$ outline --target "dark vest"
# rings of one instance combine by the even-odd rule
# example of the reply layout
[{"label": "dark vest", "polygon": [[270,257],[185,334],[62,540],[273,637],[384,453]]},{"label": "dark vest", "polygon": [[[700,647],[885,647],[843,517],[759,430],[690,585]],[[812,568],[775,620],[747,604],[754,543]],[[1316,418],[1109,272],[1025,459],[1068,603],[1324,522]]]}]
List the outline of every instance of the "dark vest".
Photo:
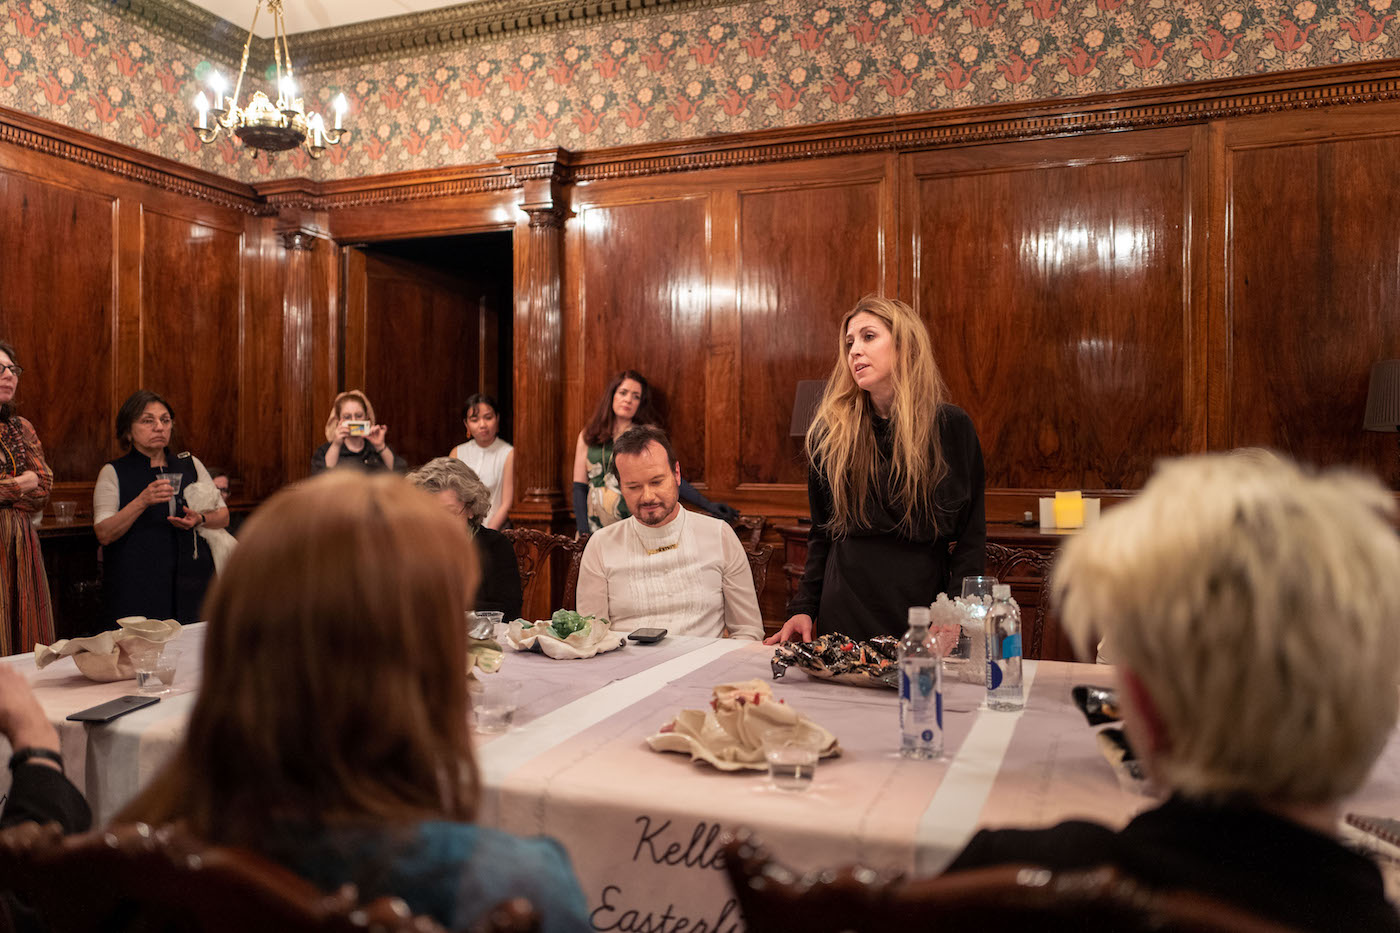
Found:
[{"label": "dark vest", "polygon": [[[109,623],[126,616],[143,616],[160,619],[173,618],[183,623],[197,622],[205,591],[214,573],[214,563],[207,544],[196,540],[196,531],[179,529],[169,523],[169,503],[160,503],[145,510],[122,537],[104,547],[104,592]],[[174,456],[166,449],[167,467],[152,468],[149,458],[133,449],[129,454],[110,462],[117,474],[119,490],[119,509],[128,505],[162,472],[182,473],[182,489],[198,480],[192,457],[187,454]],[[177,494],[175,501],[177,514],[183,514],[184,498]]]}]

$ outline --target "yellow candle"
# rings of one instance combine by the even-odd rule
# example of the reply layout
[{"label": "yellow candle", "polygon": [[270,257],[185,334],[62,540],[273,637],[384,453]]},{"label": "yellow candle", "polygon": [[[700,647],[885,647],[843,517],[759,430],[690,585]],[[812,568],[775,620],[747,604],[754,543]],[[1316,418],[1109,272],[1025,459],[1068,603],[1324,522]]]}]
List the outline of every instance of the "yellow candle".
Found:
[{"label": "yellow candle", "polygon": [[1084,527],[1084,501],[1080,491],[1057,491],[1054,503],[1054,514],[1056,527],[1061,529],[1080,528]]}]

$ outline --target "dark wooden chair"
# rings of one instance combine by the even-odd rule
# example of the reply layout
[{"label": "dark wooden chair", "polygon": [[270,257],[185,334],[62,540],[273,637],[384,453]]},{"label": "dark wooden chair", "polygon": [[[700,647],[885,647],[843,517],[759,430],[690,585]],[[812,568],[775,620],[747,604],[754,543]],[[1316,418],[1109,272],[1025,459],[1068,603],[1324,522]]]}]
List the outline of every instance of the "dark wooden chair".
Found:
[{"label": "dark wooden chair", "polygon": [[800,877],[774,862],[768,853],[748,837],[728,840],[724,848],[726,868],[749,933],[777,933],[795,930],[812,933],[939,931],[1034,930],[1038,933],[1138,933],[1178,931],[1197,933],[1290,933],[1290,928],[1265,920],[1236,907],[1190,891],[1152,890],[1109,866],[1080,871],[1056,872],[1032,866],[997,866],[912,881],[857,866]]},{"label": "dark wooden chair", "polygon": [[[1049,585],[1053,556],[1030,548],[1014,547],[988,542],[986,546],[986,573],[1013,587],[1013,591],[1021,590],[1024,648],[1024,657],[1031,659],[1044,658],[1048,640],[1051,647],[1057,647],[1059,629],[1050,608],[1049,597]],[[1033,618],[1024,605],[1030,586],[1038,594],[1035,612]],[[1052,633],[1047,641],[1046,632]]]},{"label": "dark wooden chair", "polygon": [[[576,609],[576,594],[581,560],[589,535],[577,537],[525,528],[510,528],[502,532],[511,542],[515,552],[521,582],[524,607],[531,611],[524,614],[529,618],[547,618],[556,608]],[[554,586],[548,591],[543,589],[544,581],[554,582],[562,565],[563,571],[563,587]],[[546,568],[550,568],[550,573],[540,574]]]},{"label": "dark wooden chair", "polygon": [[774,546],[770,544],[762,544],[750,545],[746,544],[744,549],[749,562],[750,568],[757,597],[761,600],[765,588],[769,564],[774,552]]},{"label": "dark wooden chair", "polygon": [[[46,929],[55,933],[156,930],[162,933],[248,933],[257,929],[287,933],[446,933],[431,917],[413,915],[401,899],[386,896],[361,905],[353,885],[329,895],[289,870],[245,849],[207,845],[178,829],[137,823],[64,838],[56,825],[23,824],[0,831],[0,878],[25,904],[36,910]],[[539,929],[539,918],[528,902],[518,899],[497,904],[471,928],[472,933],[528,933]]]},{"label": "dark wooden chair", "polygon": [[739,515],[731,524],[740,540],[747,547],[756,547],[760,544],[762,536],[766,526],[766,520],[765,516]]}]

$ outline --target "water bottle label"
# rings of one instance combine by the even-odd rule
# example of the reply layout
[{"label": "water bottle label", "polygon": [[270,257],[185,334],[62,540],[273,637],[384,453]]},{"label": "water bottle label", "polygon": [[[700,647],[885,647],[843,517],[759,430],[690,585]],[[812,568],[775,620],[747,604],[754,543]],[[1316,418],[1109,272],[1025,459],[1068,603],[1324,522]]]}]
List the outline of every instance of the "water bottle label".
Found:
[{"label": "water bottle label", "polygon": [[995,660],[988,659],[987,684],[987,690],[995,690],[1001,685],[1003,678],[1003,673],[1001,667]]},{"label": "water bottle label", "polygon": [[1021,634],[1018,632],[1008,636],[1002,641],[1001,650],[1002,657],[1005,659],[1021,656]]}]

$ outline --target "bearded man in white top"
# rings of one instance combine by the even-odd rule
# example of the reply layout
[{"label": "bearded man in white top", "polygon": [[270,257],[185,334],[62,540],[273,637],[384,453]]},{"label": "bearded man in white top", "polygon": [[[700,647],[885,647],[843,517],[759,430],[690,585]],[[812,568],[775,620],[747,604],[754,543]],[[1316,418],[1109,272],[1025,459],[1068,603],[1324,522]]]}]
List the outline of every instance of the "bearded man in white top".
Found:
[{"label": "bearded man in white top", "polygon": [[682,508],[679,498],[680,466],[665,433],[653,425],[633,427],[614,440],[612,465],[631,516],[591,534],[582,559],[577,592],[578,612],[608,618],[616,632],[659,626],[676,635],[719,636],[726,633],[734,637],[759,640],[764,634],[748,559],[734,531],[724,521]]}]

